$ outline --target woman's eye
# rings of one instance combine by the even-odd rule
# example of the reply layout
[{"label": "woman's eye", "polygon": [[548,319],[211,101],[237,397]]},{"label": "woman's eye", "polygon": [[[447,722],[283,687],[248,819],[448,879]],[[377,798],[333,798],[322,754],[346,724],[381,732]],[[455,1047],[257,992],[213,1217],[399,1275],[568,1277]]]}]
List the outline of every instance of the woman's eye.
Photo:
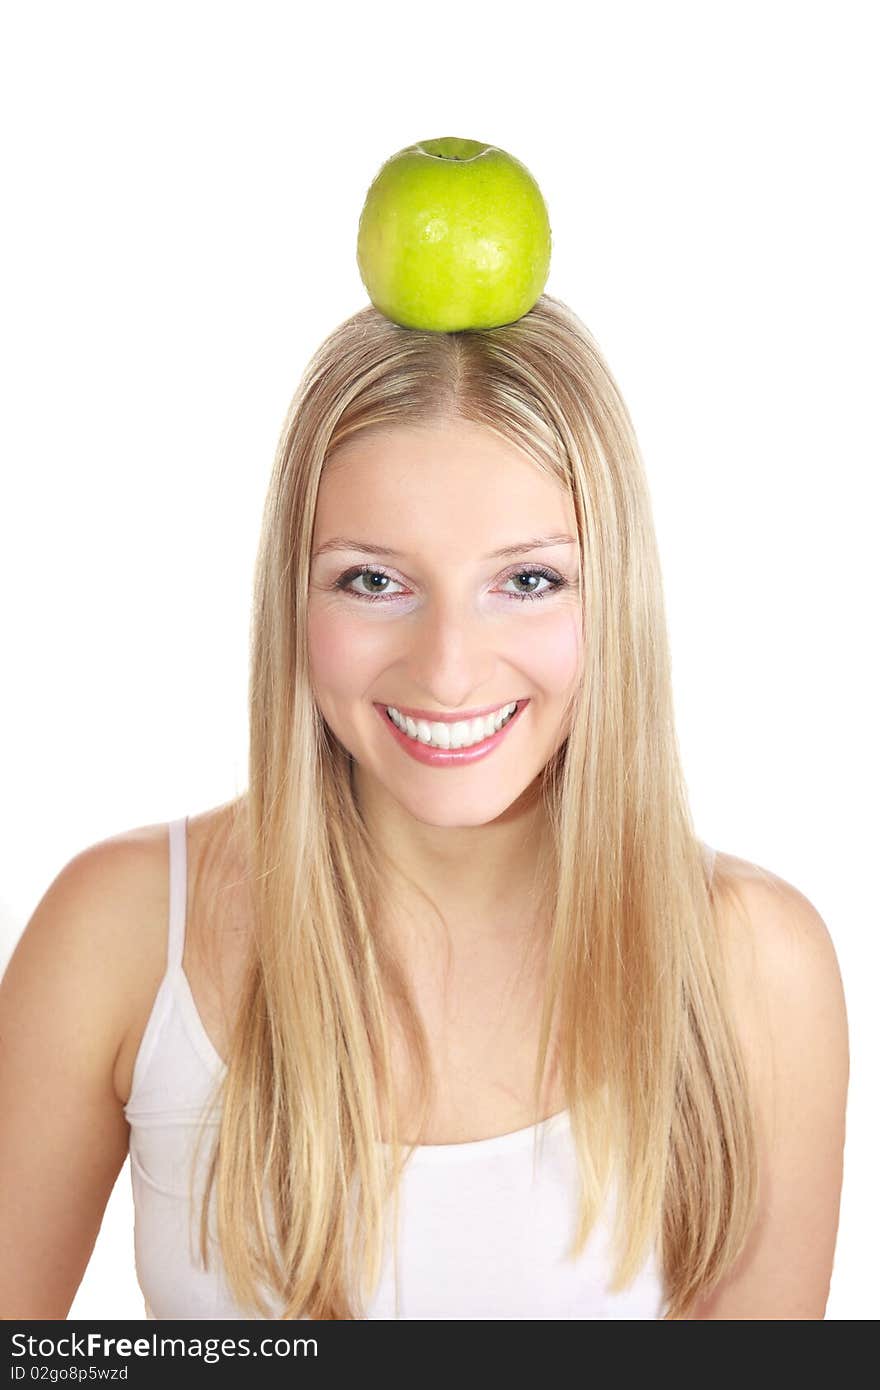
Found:
[{"label": "woman's eye", "polygon": [[[564,586],[566,582],[562,577],[557,575],[553,571],[543,569],[521,571],[509,577],[509,582],[524,580],[528,587],[515,593],[515,597],[523,599],[542,598]],[[547,587],[542,588],[539,582],[532,586],[531,581],[545,580]]]},{"label": "woman's eye", "polygon": [[[388,586],[399,583],[382,570],[367,566],[362,566],[344,573],[335,583],[333,587],[358,599],[391,601],[398,596],[388,592]],[[540,566],[519,570],[508,576],[504,583],[523,583],[523,587],[508,592],[507,596],[519,601],[528,600],[539,600],[568,585],[568,581],[550,569]],[[367,592],[351,587],[357,580],[364,580]],[[546,586],[541,586],[541,579]],[[380,588],[374,581],[379,581]]]},{"label": "woman's eye", "polygon": [[350,587],[354,580],[360,579],[371,580],[375,578],[384,581],[386,585],[396,583],[392,578],[381,571],[365,568],[342,576],[335,586],[356,597],[369,599],[378,598],[384,598],[387,591],[386,587],[378,588],[372,585],[372,592],[364,592]]}]

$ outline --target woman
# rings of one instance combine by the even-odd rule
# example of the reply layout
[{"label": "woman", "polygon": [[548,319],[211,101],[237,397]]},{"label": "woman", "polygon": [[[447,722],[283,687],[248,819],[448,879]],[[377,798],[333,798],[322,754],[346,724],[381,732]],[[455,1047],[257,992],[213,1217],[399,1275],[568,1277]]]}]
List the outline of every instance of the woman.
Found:
[{"label": "woman", "polygon": [[835,953],[825,924],[801,893],[769,872],[701,845],[691,822],[676,743],[661,581],[645,480],[627,408],[589,332],[562,303],[544,295],[524,318],[498,329],[443,334],[401,329],[370,306],[338,327],[310,362],[284,426],[268,495],[256,574],[250,697],[250,777],[246,796],[199,816],[119,836],[83,851],[55,879],[24,933],[2,987],[0,1203],[13,1257],[0,1277],[4,1317],[64,1317],[86,1265],[109,1192],[130,1148],[138,1264],[148,1316],[332,1318],[822,1318],[828,1293],[840,1193],[848,1062],[845,1010]]}]

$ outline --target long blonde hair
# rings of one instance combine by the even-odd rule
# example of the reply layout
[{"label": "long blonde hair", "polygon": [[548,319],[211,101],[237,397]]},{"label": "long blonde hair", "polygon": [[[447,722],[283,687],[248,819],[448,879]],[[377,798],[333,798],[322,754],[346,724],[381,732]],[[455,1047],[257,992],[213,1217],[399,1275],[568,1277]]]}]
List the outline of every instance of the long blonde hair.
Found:
[{"label": "long blonde hair", "polygon": [[[265,1318],[361,1318],[381,1275],[387,1202],[393,1195],[396,1241],[399,1179],[405,1162],[391,1080],[390,1027],[400,1024],[416,1069],[423,1124],[432,1090],[426,1038],[399,960],[377,927],[384,872],[353,795],[350,755],[328,728],[311,693],[307,652],[307,610],[313,525],[322,468],[342,443],[363,432],[465,419],[497,433],[568,490],[579,533],[585,670],[570,707],[569,733],[540,779],[550,849],[541,866],[543,901],[549,905],[548,965],[534,1078],[535,1122],[554,1017],[558,1020],[558,1054],[583,1189],[570,1255],[581,1252],[616,1183],[612,1292],[628,1286],[656,1246],[668,1318],[678,1318],[728,1270],[745,1244],[756,1206],[757,1164],[752,1101],[731,1013],[719,928],[719,884],[708,882],[702,846],[692,826],[674,727],[669,653],[657,547],[639,449],[626,406],[591,334],[566,305],[544,294],[525,317],[497,329],[433,334],[399,327],[369,305],[330,333],[307,366],[284,423],[268,491],[256,567],[251,639],[249,785],[236,810],[246,855],[253,930],[247,974],[234,1021],[201,1213],[201,1257],[206,1263],[210,1202],[215,1195],[217,1240],[230,1289],[239,1303]],[[390,1145],[381,1144],[383,1104],[390,1101]]]}]

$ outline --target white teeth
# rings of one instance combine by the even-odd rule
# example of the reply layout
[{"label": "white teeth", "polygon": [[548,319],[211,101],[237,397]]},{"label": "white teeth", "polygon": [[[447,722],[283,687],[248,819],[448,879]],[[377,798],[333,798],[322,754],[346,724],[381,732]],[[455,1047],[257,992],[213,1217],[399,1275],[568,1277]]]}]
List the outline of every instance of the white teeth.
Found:
[{"label": "white teeth", "polygon": [[484,740],[506,723],[516,710],[517,702],[511,702],[492,714],[475,719],[450,723],[435,721],[417,720],[403,715],[393,707],[386,707],[389,716],[402,733],[417,741],[442,749],[454,749],[468,747]]}]

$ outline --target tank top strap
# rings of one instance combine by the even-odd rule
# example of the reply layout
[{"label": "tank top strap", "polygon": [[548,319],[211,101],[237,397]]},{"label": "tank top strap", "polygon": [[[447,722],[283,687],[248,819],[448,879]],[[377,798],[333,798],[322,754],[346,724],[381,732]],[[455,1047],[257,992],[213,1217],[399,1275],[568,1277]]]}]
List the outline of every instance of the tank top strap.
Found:
[{"label": "tank top strap", "polygon": [[187,871],[187,843],[186,834],[188,817],[184,816],[169,823],[169,914],[167,960],[167,972],[172,974],[183,969],[183,962],[186,922]]}]

